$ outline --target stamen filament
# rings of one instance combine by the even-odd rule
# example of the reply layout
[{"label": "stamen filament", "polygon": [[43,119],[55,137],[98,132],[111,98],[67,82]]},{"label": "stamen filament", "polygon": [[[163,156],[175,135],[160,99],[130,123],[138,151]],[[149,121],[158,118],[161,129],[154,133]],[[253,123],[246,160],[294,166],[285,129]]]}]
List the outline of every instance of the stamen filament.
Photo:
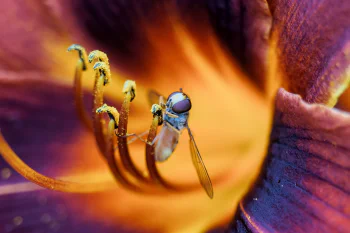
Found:
[{"label": "stamen filament", "polygon": [[119,167],[116,160],[114,148],[115,142],[115,127],[117,124],[115,120],[111,118],[108,125],[108,139],[107,137],[108,142],[106,152],[106,156],[109,167],[117,182],[127,189],[138,192],[142,192],[140,188],[133,184],[124,176]]},{"label": "stamen filament", "polygon": [[76,50],[79,54],[79,58],[77,62],[74,79],[74,92],[75,102],[77,114],[80,119],[90,132],[91,131],[93,130],[92,125],[91,118],[85,109],[83,102],[83,96],[81,80],[82,74],[83,71],[87,70],[87,63],[86,65],[87,57],[86,51],[82,46],[74,44],[68,48],[68,51]]},{"label": "stamen filament", "polygon": [[3,136],[0,131],[0,153],[7,163],[11,164],[11,167],[24,177],[30,181],[37,184],[42,187],[49,189],[63,192],[78,193],[91,193],[104,191],[109,190],[116,187],[109,182],[103,183],[80,183],[60,180],[43,175],[29,167],[26,163],[21,160],[18,156],[11,148],[8,144]]},{"label": "stamen filament", "polygon": [[151,111],[153,114],[153,118],[151,126],[149,132],[147,140],[146,149],[146,163],[148,171],[152,181],[166,188],[171,189],[173,188],[172,185],[168,184],[160,174],[157,168],[155,158],[155,146],[150,144],[154,139],[156,137],[158,124],[159,125],[161,125],[163,121],[162,116],[162,109],[160,105],[154,104],[152,107]]},{"label": "stamen filament", "polygon": [[[105,122],[102,116],[100,115],[96,112],[99,107],[102,106],[103,102],[103,87],[107,84],[110,77],[110,74],[108,66],[105,63],[101,62],[97,62],[94,66],[95,74],[94,95],[93,93],[94,99],[92,112],[93,116],[92,118],[93,122],[93,127],[96,141],[100,150],[103,155],[105,155],[106,143],[105,134],[106,136],[105,127]],[[106,74],[108,74],[108,79],[106,75]]]},{"label": "stamen filament", "polygon": [[117,110],[113,107],[109,106],[105,104],[97,109],[97,113],[101,113],[106,112],[109,116],[110,120],[108,126],[108,134],[107,132],[108,139],[108,143],[107,147],[106,156],[108,163],[109,167],[115,178],[117,182],[118,182],[124,187],[130,190],[138,192],[153,193],[157,191],[156,189],[153,189],[144,185],[138,186],[128,180],[128,179],[122,172],[118,165],[115,155],[115,129],[118,128],[119,114]]},{"label": "stamen filament", "polygon": [[129,114],[130,102],[135,98],[136,94],[136,85],[134,81],[127,80],[124,85],[123,92],[125,94],[123,103],[121,108],[120,115],[118,132],[117,137],[118,135],[118,148],[123,165],[127,171],[131,173],[134,177],[142,181],[149,182],[149,180],[144,176],[142,172],[138,170],[132,161],[129,152],[127,144],[127,138],[125,137],[127,134],[127,130],[128,118]]}]

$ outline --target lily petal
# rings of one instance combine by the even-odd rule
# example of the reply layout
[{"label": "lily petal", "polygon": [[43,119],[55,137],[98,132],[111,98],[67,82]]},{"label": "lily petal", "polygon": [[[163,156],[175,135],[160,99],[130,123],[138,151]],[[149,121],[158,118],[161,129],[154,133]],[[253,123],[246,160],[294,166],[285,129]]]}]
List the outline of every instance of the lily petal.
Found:
[{"label": "lily petal", "polygon": [[350,173],[350,158],[349,154],[350,146],[348,139],[350,135],[350,114],[316,104],[310,105],[303,101],[300,96],[293,95],[280,88],[277,96],[274,123],[271,135],[271,140],[267,158],[261,173],[253,188],[239,205],[239,209],[231,227],[231,232],[346,232],[350,227],[350,185],[349,181]]},{"label": "lily petal", "polygon": [[207,0],[208,8],[211,22],[218,36],[230,50],[235,59],[240,63],[243,69],[258,85],[261,89],[266,89],[266,84],[267,68],[269,64],[268,58],[269,36],[272,24],[272,18],[266,1],[252,0],[254,1],[225,1],[227,0],[213,1]]},{"label": "lily petal", "polygon": [[[45,74],[37,72],[1,72],[0,77],[0,119],[1,131],[6,137],[9,142],[27,163],[36,170],[51,176],[64,173],[68,170],[83,171],[79,167],[98,167],[99,163],[98,159],[92,164],[82,158],[80,153],[90,155],[85,150],[76,150],[76,143],[83,143],[77,139],[86,133],[76,116],[71,87],[65,86],[49,81]],[[38,186],[25,181],[22,177],[10,168],[4,160],[0,157],[0,232],[24,232],[28,233],[41,232],[49,233],[54,232],[87,232],[91,233],[98,232],[117,232],[136,232],[136,230],[119,226],[116,221],[113,225],[109,225],[98,219],[88,219],[83,217],[78,209],[69,208],[79,200],[79,196],[43,190]],[[92,146],[89,150],[98,157],[98,152]],[[89,143],[93,144],[93,138]],[[103,166],[102,160],[99,165]]]},{"label": "lily petal", "polygon": [[[52,81],[46,80],[50,78],[46,74],[37,72],[2,72],[0,75],[0,102],[1,112],[0,117],[1,131],[8,141],[18,154],[22,155],[23,160],[35,169],[52,176],[64,169],[72,169],[70,163],[79,159],[79,155],[75,153],[75,142],[79,143],[79,137],[87,133],[82,126],[77,117],[74,108],[74,101],[71,87],[58,84]],[[56,169],[58,163],[67,166]],[[61,161],[70,161],[65,164]]]},{"label": "lily petal", "polygon": [[339,96],[346,88],[350,79],[349,69],[350,59],[350,26],[349,22],[350,8],[350,1],[337,1],[336,5],[333,0],[312,1],[306,0],[298,1],[294,0],[290,1],[284,0],[268,0],[274,21],[272,32],[274,37],[278,38],[277,42],[280,71],[284,80],[284,85],[290,92],[300,94],[304,100],[310,103],[322,103],[330,106],[334,106]]},{"label": "lily petal", "polygon": [[[268,40],[272,19],[266,1],[212,1],[208,0],[198,1],[174,1],[170,0],[160,1],[101,1],[97,2],[91,1],[70,1],[60,0],[54,6],[62,22],[67,22],[67,28],[76,39],[92,46],[96,46],[105,51],[120,70],[136,77],[142,76],[155,64],[148,61],[157,59],[157,49],[159,40],[166,40],[172,36],[171,27],[168,16],[172,14],[177,15],[199,38],[202,42],[210,39],[212,33],[210,29],[214,29],[217,36],[238,62],[241,67],[258,86],[263,90],[268,62]],[[157,28],[158,36],[156,43],[147,31],[149,27]],[[207,50],[204,42],[203,50],[208,53],[212,52]],[[171,48],[165,48],[171,54]],[[179,55],[178,60],[183,59]],[[138,71],[136,76],[134,70]]]},{"label": "lily petal", "polygon": [[50,40],[53,36],[61,38],[66,36],[64,29],[53,14],[52,9],[41,1],[31,1],[30,3],[26,1],[17,1],[3,0],[0,12],[0,29],[1,33],[0,42],[0,69],[3,70],[15,71],[19,70],[26,71],[36,71],[49,69],[52,61],[43,47],[43,41]]},{"label": "lily petal", "polygon": [[70,202],[66,202],[68,198],[71,202],[78,201],[79,197],[72,197],[65,194],[58,195],[49,191],[41,190],[42,191],[37,191],[18,193],[14,194],[0,195],[0,201],[1,205],[0,210],[0,232],[7,232],[44,233],[70,232],[68,233],[94,233],[98,232],[115,233],[115,232],[122,233],[140,232],[135,229],[118,226],[117,221],[112,225],[108,225],[97,219],[87,219],[82,217],[80,213],[82,211],[75,211],[69,208]]}]

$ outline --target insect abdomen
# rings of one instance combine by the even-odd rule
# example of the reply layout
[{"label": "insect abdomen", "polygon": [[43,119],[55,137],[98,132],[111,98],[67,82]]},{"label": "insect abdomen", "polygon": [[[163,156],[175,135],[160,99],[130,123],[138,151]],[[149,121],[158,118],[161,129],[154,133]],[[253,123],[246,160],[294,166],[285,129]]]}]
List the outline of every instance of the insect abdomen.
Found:
[{"label": "insect abdomen", "polygon": [[155,157],[156,161],[161,162],[162,162],[168,159],[174,151],[178,143],[179,135],[179,133],[173,130],[169,127],[165,125],[164,125],[159,135],[159,139],[156,145],[155,150]]}]

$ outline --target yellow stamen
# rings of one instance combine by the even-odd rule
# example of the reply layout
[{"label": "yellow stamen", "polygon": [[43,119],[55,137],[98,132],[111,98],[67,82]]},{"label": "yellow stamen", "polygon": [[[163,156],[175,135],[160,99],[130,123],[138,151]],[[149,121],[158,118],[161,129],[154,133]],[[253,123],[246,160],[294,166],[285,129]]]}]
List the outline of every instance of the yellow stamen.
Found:
[{"label": "yellow stamen", "polygon": [[119,128],[118,127],[119,117],[119,113],[116,108],[109,106],[106,104],[102,105],[104,106],[99,107],[96,111],[96,113],[107,113],[110,119],[113,120],[114,120],[115,124],[115,129]]},{"label": "yellow stamen", "polygon": [[109,82],[110,78],[111,77],[109,68],[107,64],[103,62],[97,62],[93,67],[95,71],[95,75],[94,94],[93,92],[94,99],[92,112],[93,116],[92,118],[93,120],[93,127],[96,140],[97,143],[100,150],[103,155],[105,154],[106,141],[105,137],[106,133],[105,130],[105,122],[101,115],[100,115],[96,112],[99,107],[103,104],[103,87]]},{"label": "yellow stamen", "polygon": [[93,130],[92,125],[91,118],[87,112],[84,107],[83,100],[83,96],[81,80],[82,74],[83,71],[87,70],[87,63],[86,65],[87,57],[86,51],[82,46],[74,44],[68,48],[68,51],[76,50],[79,54],[79,58],[77,62],[74,79],[74,92],[75,102],[77,114],[78,116],[86,127],[91,131]]},{"label": "yellow stamen", "polygon": [[154,145],[149,144],[155,139],[157,133],[157,129],[158,125],[161,125],[163,120],[162,117],[162,108],[158,104],[154,104],[152,107],[151,111],[153,115],[153,118],[151,126],[149,132],[147,140],[146,149],[146,163],[148,171],[152,181],[166,188],[172,188],[170,184],[169,184],[163,179],[158,171],[156,166],[155,155],[155,150]]},{"label": "yellow stamen", "polygon": [[110,119],[108,126],[107,136],[106,157],[108,164],[109,167],[111,171],[114,176],[115,180],[127,189],[134,191],[140,192],[141,190],[140,188],[133,184],[128,180],[126,176],[124,176],[121,170],[118,165],[115,155],[115,150],[114,152],[115,144],[115,129],[118,128],[119,114],[117,110],[113,107],[109,106],[105,104],[96,110],[97,113],[104,113],[104,112],[108,114]]},{"label": "yellow stamen", "polygon": [[105,191],[110,189],[116,186],[111,186],[110,183],[80,183],[65,181],[60,180],[43,175],[36,171],[31,168],[19,158],[17,154],[13,151],[6,141],[0,131],[0,153],[2,156],[12,167],[15,170],[20,174],[27,179],[40,186],[45,188],[63,192],[80,193],[89,193]]},{"label": "yellow stamen", "polygon": [[110,69],[109,60],[107,56],[104,52],[97,50],[95,50],[91,52],[90,53],[88,57],[90,63],[103,62],[108,66],[108,69]]},{"label": "yellow stamen", "polygon": [[117,137],[118,135],[118,149],[120,154],[121,160],[126,170],[132,174],[136,178],[143,181],[149,182],[142,172],[138,170],[132,161],[129,152],[127,145],[127,129],[128,119],[129,113],[130,103],[136,96],[136,85],[134,81],[127,80],[124,85],[123,91],[124,95],[124,100],[121,108],[120,115],[118,132]]}]

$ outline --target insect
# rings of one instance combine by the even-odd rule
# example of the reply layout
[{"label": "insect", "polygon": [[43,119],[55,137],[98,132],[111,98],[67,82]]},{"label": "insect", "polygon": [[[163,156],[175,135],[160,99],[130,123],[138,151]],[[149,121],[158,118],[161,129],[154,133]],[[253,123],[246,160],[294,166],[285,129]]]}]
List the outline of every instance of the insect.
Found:
[{"label": "insect", "polygon": [[154,91],[149,91],[149,99],[151,103],[159,103],[163,110],[163,119],[162,128],[160,132],[151,144],[156,143],[155,148],[155,158],[157,162],[162,162],[168,159],[172,154],[176,148],[180,136],[185,129],[187,130],[190,140],[190,149],[192,160],[201,184],[210,198],[213,198],[213,189],[211,181],[195,141],[191,130],[188,124],[189,112],[192,107],[190,97],[181,90],[171,93],[165,103],[164,97]]}]

